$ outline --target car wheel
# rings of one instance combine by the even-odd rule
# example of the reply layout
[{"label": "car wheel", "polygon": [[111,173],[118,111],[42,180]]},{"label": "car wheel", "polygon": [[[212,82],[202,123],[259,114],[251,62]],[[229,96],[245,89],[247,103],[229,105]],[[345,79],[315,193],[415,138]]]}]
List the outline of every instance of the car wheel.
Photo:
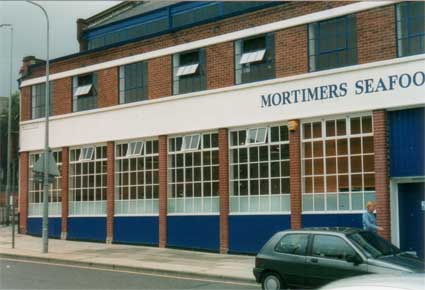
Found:
[{"label": "car wheel", "polygon": [[275,273],[271,272],[265,274],[262,280],[262,289],[265,290],[279,290],[284,288],[282,284],[282,281],[279,275]]}]

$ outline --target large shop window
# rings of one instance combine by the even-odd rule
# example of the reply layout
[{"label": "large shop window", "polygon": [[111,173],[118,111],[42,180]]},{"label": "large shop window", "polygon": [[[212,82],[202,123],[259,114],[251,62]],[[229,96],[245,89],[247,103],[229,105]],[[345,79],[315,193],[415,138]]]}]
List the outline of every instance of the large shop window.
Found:
[{"label": "large shop window", "polygon": [[240,84],[271,79],[275,77],[275,63],[274,34],[268,34],[263,36],[246,39],[238,40],[235,43],[235,80],[236,84]]},{"label": "large shop window", "polygon": [[363,116],[347,117],[303,123],[302,128],[303,135],[302,140],[302,153],[303,191],[302,206],[304,212],[347,211],[354,211],[363,210],[367,201],[375,201],[374,149],[373,144],[372,118],[369,114]]},{"label": "large shop window", "polygon": [[181,94],[199,91],[206,89],[206,72],[205,49],[199,49],[199,50],[177,54],[173,55],[173,95]]},{"label": "large shop window", "polygon": [[[41,183],[35,182],[34,177],[33,168],[36,163],[42,154],[38,153],[30,153],[29,158],[29,199],[28,203],[29,211],[28,215],[31,217],[37,217],[42,216],[43,210],[43,184]],[[49,212],[49,216],[61,216],[61,180],[61,176],[56,176],[54,181],[49,187],[48,202]],[[53,155],[60,172],[61,172],[62,160],[62,151],[53,151]]]},{"label": "large shop window", "polygon": [[230,132],[230,213],[288,213],[290,210],[289,159],[289,151],[288,130],[286,125],[278,125],[236,130]]},{"label": "large shop window", "polygon": [[398,55],[399,57],[419,54],[425,52],[425,2],[409,2],[398,3],[396,6],[397,22],[397,33]]},{"label": "large shop window", "polygon": [[115,199],[115,215],[133,215],[158,214],[158,194],[159,190],[158,171],[158,140],[137,140],[116,145],[116,155],[115,178],[116,182]]},{"label": "large shop window", "polygon": [[120,66],[119,71],[119,98],[120,104],[133,102],[137,101],[148,100],[148,83],[147,62],[136,62],[138,63],[127,64],[129,65]]},{"label": "large shop window", "polygon": [[218,173],[219,169],[218,152],[218,133],[198,133],[179,137],[174,137],[169,139],[169,182],[168,213],[187,213],[191,214],[212,213],[219,213],[219,178]]},{"label": "large shop window", "polygon": [[73,77],[73,112],[88,110],[97,108],[97,73],[89,73],[91,74],[82,75]]},{"label": "large shop window", "polygon": [[[45,101],[45,83],[40,83],[42,84],[33,85],[31,88],[31,119],[36,119],[45,117],[45,110],[46,106]],[[53,86],[54,82],[50,80],[49,85],[49,116],[51,116],[53,111]]]},{"label": "large shop window", "polygon": [[92,146],[72,149],[70,150],[69,191],[69,214],[72,216],[87,216],[106,215],[106,199],[107,177],[107,165],[106,146]]},{"label": "large shop window", "polygon": [[357,37],[356,18],[354,14],[346,16],[309,24],[308,28],[309,42],[309,71],[316,71],[340,67],[357,64]]}]

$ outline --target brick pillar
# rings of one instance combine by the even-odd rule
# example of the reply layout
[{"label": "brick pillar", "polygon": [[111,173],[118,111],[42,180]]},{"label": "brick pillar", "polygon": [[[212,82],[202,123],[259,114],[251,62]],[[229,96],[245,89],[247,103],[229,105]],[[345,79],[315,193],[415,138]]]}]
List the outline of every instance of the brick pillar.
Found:
[{"label": "brick pillar", "polygon": [[167,157],[168,159],[167,152],[167,136],[161,135],[159,138],[159,247],[163,248],[166,247],[167,241],[167,197],[168,199],[167,190],[167,182],[168,184],[167,175]]},{"label": "brick pillar", "polygon": [[379,231],[379,234],[387,240],[391,240],[390,207],[389,185],[388,168],[388,162],[387,131],[387,116],[385,110],[378,110],[373,112],[374,150],[375,176],[376,204],[377,225],[383,227],[384,231]]},{"label": "brick pillar", "polygon": [[301,185],[301,138],[300,134],[301,130],[299,120],[293,120],[289,122],[296,122],[298,126],[297,126],[295,130],[289,132],[290,173],[291,213],[291,229],[300,229],[302,226],[302,219],[301,214],[302,208],[301,202],[302,198]]},{"label": "brick pillar", "polygon": [[229,158],[228,154],[229,150],[228,145],[228,130],[224,128],[219,130],[219,184],[220,206],[220,253],[225,254],[228,252],[229,246],[228,238],[229,234],[228,222],[229,210]]},{"label": "brick pillar", "polygon": [[20,181],[19,198],[19,213],[20,217],[19,222],[19,232],[22,234],[26,234],[27,230],[28,205],[28,197],[29,183],[28,185],[29,178],[28,173],[29,175],[29,156],[28,152],[21,152],[19,162],[20,160],[20,176],[19,183]]},{"label": "brick pillar", "polygon": [[61,239],[66,240],[67,238],[68,219],[69,209],[69,155],[69,151],[68,147],[62,147],[62,160],[61,177],[62,175],[61,184],[61,193],[62,209],[61,232]]},{"label": "brick pillar", "polygon": [[113,239],[114,227],[114,215],[115,183],[114,185],[115,178],[114,174],[115,158],[114,153],[115,155],[115,145],[113,141],[109,141],[107,144],[107,190],[106,194],[107,200],[107,230],[106,243],[112,243]]}]

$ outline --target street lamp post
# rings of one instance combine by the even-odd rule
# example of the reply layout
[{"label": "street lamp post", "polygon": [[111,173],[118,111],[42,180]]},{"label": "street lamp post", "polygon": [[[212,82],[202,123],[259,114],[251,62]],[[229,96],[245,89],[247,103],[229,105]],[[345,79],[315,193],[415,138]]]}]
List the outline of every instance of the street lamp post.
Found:
[{"label": "street lamp post", "polygon": [[43,186],[43,214],[42,237],[43,243],[42,252],[47,254],[48,250],[48,193],[49,189],[48,174],[48,165],[49,143],[49,112],[50,108],[49,89],[49,18],[46,10],[40,5],[32,1],[26,1],[29,3],[34,5],[38,7],[42,10],[46,20],[47,27],[46,28],[47,33],[46,40],[46,67],[45,98],[45,133],[44,156],[44,164],[43,171],[44,169]]},{"label": "street lamp post", "polygon": [[[10,209],[10,198],[11,194],[10,190],[11,190],[10,184],[11,178],[11,124],[11,119],[12,111],[11,113],[12,103],[12,79],[13,71],[12,73],[13,65],[13,26],[10,24],[1,24],[0,27],[8,27],[10,30],[10,79],[9,90],[8,113],[8,117],[7,140],[7,161],[6,194],[6,225],[9,225]],[[13,221],[12,228],[12,248],[14,248],[14,216],[11,221]],[[15,202],[12,200],[12,204]]]}]

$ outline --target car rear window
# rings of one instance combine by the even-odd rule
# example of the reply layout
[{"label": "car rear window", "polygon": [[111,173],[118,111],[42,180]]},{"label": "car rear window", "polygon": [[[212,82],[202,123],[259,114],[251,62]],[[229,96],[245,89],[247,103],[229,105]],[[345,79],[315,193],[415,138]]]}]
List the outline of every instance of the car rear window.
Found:
[{"label": "car rear window", "polygon": [[308,234],[287,234],[277,243],[275,247],[275,251],[278,252],[288,254],[301,255],[305,255],[308,242]]}]

